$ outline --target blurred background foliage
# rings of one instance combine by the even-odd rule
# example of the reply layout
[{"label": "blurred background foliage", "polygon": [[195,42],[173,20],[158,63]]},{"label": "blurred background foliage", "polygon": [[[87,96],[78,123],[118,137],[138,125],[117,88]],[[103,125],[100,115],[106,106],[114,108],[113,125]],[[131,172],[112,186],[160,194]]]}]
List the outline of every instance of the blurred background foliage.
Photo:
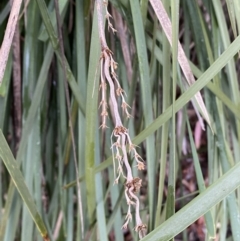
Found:
[{"label": "blurred background foliage", "polygon": [[[240,240],[239,162],[240,158],[240,97],[239,93],[240,5],[239,0],[181,0],[178,8],[178,1],[162,0],[163,4],[173,23],[172,28],[175,32],[172,49],[159,23],[154,9],[149,1],[109,0],[108,10],[112,16],[112,22],[117,31],[115,35],[106,27],[106,38],[118,64],[117,75],[126,94],[127,103],[131,106],[132,118],[123,120],[134,143],[139,146],[138,151],[146,162],[146,170],[138,172],[133,162],[132,167],[134,174],[143,180],[139,195],[141,203],[141,217],[148,227],[148,234],[143,240],[181,240],[188,241],[207,240],[236,241]],[[47,240],[46,229],[50,240],[138,240],[134,220],[126,231],[121,229],[128,208],[124,196],[124,179],[114,186],[111,145],[110,139],[114,126],[110,102],[106,131],[99,129],[101,118],[98,103],[100,46],[94,0],[59,0],[65,54],[67,62],[67,79],[69,84],[72,120],[76,149],[72,147],[67,110],[62,62],[57,35],[54,1],[31,0],[23,2],[16,31],[0,91],[0,128],[2,132],[0,142],[0,241],[27,240]],[[198,81],[191,87],[184,85],[184,77],[176,63],[174,52],[178,39],[180,40],[194,75]],[[190,100],[200,89],[212,123],[212,131],[206,123],[204,132]],[[2,42],[11,8],[9,0],[1,0],[0,5],[0,42]],[[76,172],[73,157],[74,149],[77,155],[82,209],[82,217],[80,217],[77,199]],[[15,182],[17,191],[11,180]]]}]

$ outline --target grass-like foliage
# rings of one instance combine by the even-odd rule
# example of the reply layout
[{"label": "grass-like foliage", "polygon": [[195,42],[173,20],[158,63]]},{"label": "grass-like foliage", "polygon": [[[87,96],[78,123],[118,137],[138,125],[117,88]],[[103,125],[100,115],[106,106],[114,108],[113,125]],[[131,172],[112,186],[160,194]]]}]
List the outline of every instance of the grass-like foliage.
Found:
[{"label": "grass-like foliage", "polygon": [[189,240],[240,240],[240,177],[240,109],[239,76],[240,29],[239,0],[229,0],[200,1],[162,0],[137,1],[133,0],[78,0],[74,1],[62,0],[11,1],[3,0],[0,4],[0,229],[0,241],[15,241],[42,240],[46,241],[97,240],[105,241],[142,240],[146,241]]}]

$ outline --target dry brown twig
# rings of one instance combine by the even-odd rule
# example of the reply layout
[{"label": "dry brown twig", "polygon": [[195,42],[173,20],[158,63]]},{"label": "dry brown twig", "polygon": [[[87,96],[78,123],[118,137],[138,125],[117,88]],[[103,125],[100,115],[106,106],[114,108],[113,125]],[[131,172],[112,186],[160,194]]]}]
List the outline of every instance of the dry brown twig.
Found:
[{"label": "dry brown twig", "polygon": [[[120,97],[122,102],[121,106],[127,118],[131,117],[128,111],[129,106],[126,102],[124,96],[125,94],[123,89],[122,89],[115,71],[117,67],[117,63],[114,61],[112,52],[107,45],[104,30],[103,12],[101,7],[105,6],[106,13],[106,17],[108,24],[108,29],[111,29],[114,34],[116,32],[110,20],[111,16],[107,9],[107,2],[102,0],[96,0],[99,35],[101,46],[100,68],[101,74],[100,76],[101,80],[100,89],[102,98],[99,105],[102,109],[101,115],[102,119],[102,123],[101,128],[107,128],[106,119],[108,115],[107,108],[107,101],[106,96],[107,82],[110,89],[110,97],[113,107],[113,113],[115,121],[115,127],[111,136],[113,159],[115,182],[117,184],[121,176],[126,179],[125,188],[125,196],[128,206],[128,211],[126,216],[126,220],[122,228],[126,229],[129,222],[132,218],[131,211],[131,207],[135,205],[135,217],[136,225],[134,230],[139,233],[139,237],[142,238],[145,236],[147,228],[145,224],[142,223],[140,216],[140,203],[136,194],[140,189],[142,180],[137,177],[134,178],[132,174],[132,170],[128,159],[127,150],[133,155],[134,159],[137,163],[138,170],[144,170],[145,166],[141,157],[137,152],[135,146],[132,142],[127,129],[123,125],[118,109],[118,103],[116,98]],[[115,159],[118,163],[117,172],[117,176],[115,173]],[[126,167],[126,176],[123,171],[123,165]]]}]

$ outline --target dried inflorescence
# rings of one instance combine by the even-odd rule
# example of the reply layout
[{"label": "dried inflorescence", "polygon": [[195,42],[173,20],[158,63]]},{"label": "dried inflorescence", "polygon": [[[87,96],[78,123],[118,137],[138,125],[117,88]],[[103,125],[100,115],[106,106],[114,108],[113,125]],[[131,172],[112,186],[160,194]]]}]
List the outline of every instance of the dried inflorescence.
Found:
[{"label": "dried inflorescence", "polygon": [[[127,152],[126,150],[128,145],[128,147],[129,153],[133,155],[134,158],[137,163],[137,166],[138,170],[144,170],[145,166],[141,157],[137,152],[135,146],[132,142],[128,133],[127,129],[121,125],[122,126],[116,126],[113,132],[111,137],[112,147],[113,153],[115,149],[116,156],[115,154],[115,158],[118,162],[118,176],[115,180],[116,183],[118,183],[118,180],[122,173],[122,163],[124,163],[127,170],[128,175],[126,178],[128,183],[129,182],[133,180],[131,168],[128,161]],[[113,135],[116,139],[117,140],[113,143],[112,141]],[[121,153],[123,154],[121,156],[120,152]]]},{"label": "dried inflorescence", "polygon": [[[106,8],[106,16],[108,23],[108,28],[115,32],[116,31],[110,21],[111,16],[108,11],[106,1],[97,0],[98,19],[99,35],[102,49],[101,53],[100,64],[101,74],[100,76],[101,80],[100,89],[102,98],[99,107],[101,107],[101,113],[102,121],[101,128],[107,128],[106,124],[108,115],[107,108],[107,98],[106,94],[107,88],[107,82],[110,89],[110,98],[113,108],[113,116],[115,120],[115,127],[111,136],[111,147],[113,155],[113,159],[115,182],[117,184],[121,176],[126,179],[125,188],[125,196],[128,206],[128,211],[126,216],[126,220],[122,228],[125,229],[132,218],[131,207],[135,205],[135,216],[136,226],[134,230],[139,233],[140,238],[144,237],[147,229],[146,225],[142,223],[139,212],[140,212],[139,198],[136,195],[140,188],[142,180],[137,177],[133,177],[131,168],[127,152],[133,157],[137,164],[138,170],[144,170],[145,166],[141,156],[136,152],[136,147],[132,142],[127,129],[123,126],[119,112],[118,103],[116,98],[121,97],[121,106],[127,118],[132,117],[127,109],[131,107],[126,102],[124,97],[125,93],[119,82],[115,71],[117,67],[117,64],[114,60],[112,51],[107,47],[104,31],[102,16],[102,4],[104,4]],[[117,174],[116,176],[115,160],[117,163]],[[125,176],[123,165],[127,171]]]}]

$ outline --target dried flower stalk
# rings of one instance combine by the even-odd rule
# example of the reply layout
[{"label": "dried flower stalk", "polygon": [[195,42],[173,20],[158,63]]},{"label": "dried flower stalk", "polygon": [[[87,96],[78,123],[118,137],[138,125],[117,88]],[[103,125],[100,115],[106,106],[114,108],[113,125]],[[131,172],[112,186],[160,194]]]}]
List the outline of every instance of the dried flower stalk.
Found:
[{"label": "dried flower stalk", "polygon": [[[101,82],[99,90],[101,90],[101,99],[99,107],[101,107],[101,113],[102,121],[101,128],[107,128],[106,121],[107,115],[108,117],[106,96],[107,82],[110,89],[110,97],[113,107],[113,113],[115,121],[115,127],[111,136],[111,147],[113,155],[113,159],[115,182],[117,184],[121,176],[126,179],[125,188],[125,196],[128,206],[128,211],[126,217],[126,221],[121,228],[126,229],[129,222],[132,218],[131,207],[135,205],[135,216],[136,226],[134,230],[139,233],[139,237],[142,238],[146,235],[147,226],[143,224],[139,214],[140,210],[140,205],[139,200],[136,194],[140,189],[142,180],[137,177],[133,178],[132,171],[128,158],[127,151],[132,155],[137,163],[138,170],[144,170],[145,166],[141,157],[137,152],[135,146],[132,142],[127,130],[123,125],[118,109],[117,97],[121,97],[121,106],[127,118],[130,118],[131,116],[128,110],[130,107],[125,100],[124,95],[125,94],[119,82],[115,71],[117,67],[117,63],[114,61],[112,52],[107,45],[104,30],[104,23],[102,15],[102,6],[105,6],[106,12],[106,17],[108,24],[108,29],[111,29],[114,34],[116,31],[110,21],[111,16],[107,9],[107,1],[97,0],[96,1],[99,35],[101,46],[101,56],[100,60]],[[126,176],[123,171],[123,165],[126,167]],[[117,174],[116,176],[115,161],[117,161]]]}]

